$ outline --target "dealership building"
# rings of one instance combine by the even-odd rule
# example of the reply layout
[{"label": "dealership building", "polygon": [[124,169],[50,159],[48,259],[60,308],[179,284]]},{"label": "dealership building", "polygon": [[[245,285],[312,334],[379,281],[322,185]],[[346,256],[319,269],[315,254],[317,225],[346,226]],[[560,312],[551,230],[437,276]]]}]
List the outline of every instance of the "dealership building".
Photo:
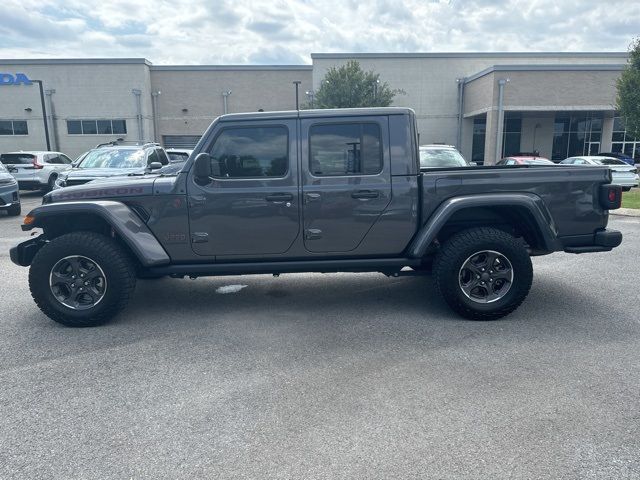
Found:
[{"label": "dealership building", "polygon": [[558,161],[569,156],[611,151],[640,155],[640,142],[626,133],[615,109],[617,80],[627,61],[627,53],[546,53],[467,53],[311,54],[312,65],[249,65],[235,66],[213,65],[157,65],[140,58],[0,60],[0,152],[50,149],[76,156],[98,144],[120,138],[130,141],[157,141],[168,147],[192,147],[215,117],[227,112],[290,110],[299,105],[309,106],[328,69],[354,59],[366,70],[375,70],[391,88],[399,90],[393,105],[413,108],[416,113],[421,144],[442,143],[457,145],[466,158],[493,163],[502,156],[534,151]]}]

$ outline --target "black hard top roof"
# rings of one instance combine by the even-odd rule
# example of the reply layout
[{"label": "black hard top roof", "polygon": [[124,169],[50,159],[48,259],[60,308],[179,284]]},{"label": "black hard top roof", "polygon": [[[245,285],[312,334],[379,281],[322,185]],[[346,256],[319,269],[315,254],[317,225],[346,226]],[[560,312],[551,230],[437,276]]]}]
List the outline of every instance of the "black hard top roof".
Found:
[{"label": "black hard top roof", "polygon": [[375,107],[371,108],[355,108],[333,109],[318,109],[282,111],[258,112],[235,113],[223,115],[219,117],[219,121],[254,120],[296,118],[310,118],[340,116],[364,116],[387,115],[400,115],[413,114],[413,110],[405,107]]}]

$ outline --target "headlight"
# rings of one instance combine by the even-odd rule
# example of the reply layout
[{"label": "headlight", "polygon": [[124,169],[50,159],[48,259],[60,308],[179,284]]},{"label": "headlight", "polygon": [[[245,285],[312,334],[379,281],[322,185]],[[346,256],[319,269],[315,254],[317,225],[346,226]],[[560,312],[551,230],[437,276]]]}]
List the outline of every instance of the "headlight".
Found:
[{"label": "headlight", "polygon": [[59,176],[54,183],[54,189],[62,188],[66,187],[67,176]]}]

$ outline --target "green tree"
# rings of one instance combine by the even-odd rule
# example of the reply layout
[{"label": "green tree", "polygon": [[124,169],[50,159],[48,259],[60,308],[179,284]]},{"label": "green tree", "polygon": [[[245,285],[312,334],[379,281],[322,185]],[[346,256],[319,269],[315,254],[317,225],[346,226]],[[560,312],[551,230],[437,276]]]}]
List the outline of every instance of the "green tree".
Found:
[{"label": "green tree", "polygon": [[314,99],[314,108],[344,108],[367,107],[382,107],[390,105],[397,94],[405,92],[398,90],[392,90],[387,82],[380,81],[380,75],[372,71],[364,72],[358,61],[352,60],[340,67],[331,67],[323,79]]},{"label": "green tree", "polygon": [[640,138],[640,38],[636,38],[631,44],[629,48],[629,57],[628,64],[617,82],[617,107],[623,119],[625,127],[628,133],[637,138]]}]

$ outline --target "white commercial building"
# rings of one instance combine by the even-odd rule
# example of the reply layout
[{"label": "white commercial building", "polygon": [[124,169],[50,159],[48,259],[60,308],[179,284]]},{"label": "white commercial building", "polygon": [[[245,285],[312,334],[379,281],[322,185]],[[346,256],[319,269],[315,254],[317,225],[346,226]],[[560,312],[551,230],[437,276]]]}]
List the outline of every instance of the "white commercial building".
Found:
[{"label": "white commercial building", "polygon": [[365,70],[375,70],[391,88],[402,91],[394,98],[394,105],[412,107],[416,112],[421,143],[444,143],[458,145],[465,157],[490,163],[503,156],[525,151],[534,151],[557,160],[573,155],[612,151],[640,155],[640,141],[626,134],[616,114],[616,81],[627,61],[627,53],[504,53],[312,54],[313,65],[271,66],[157,66],[140,59],[0,60],[0,151],[47,148],[59,150],[74,156],[99,143],[119,138],[130,140],[155,140],[167,146],[193,145],[211,121],[224,112],[287,110],[296,108],[296,86],[299,104],[307,103],[330,67],[357,60]]}]

